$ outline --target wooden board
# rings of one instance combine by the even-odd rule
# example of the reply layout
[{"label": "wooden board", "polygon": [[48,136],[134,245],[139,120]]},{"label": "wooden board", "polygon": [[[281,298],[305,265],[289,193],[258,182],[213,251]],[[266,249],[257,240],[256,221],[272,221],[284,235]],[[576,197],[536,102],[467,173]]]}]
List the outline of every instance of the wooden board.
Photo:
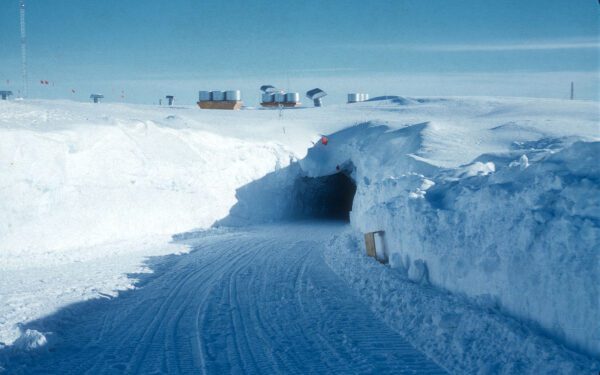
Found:
[{"label": "wooden board", "polygon": [[243,103],[242,101],[198,101],[197,103],[200,108],[205,109],[212,109],[233,110],[238,110],[242,107]]},{"label": "wooden board", "polygon": [[382,241],[379,243],[383,246],[379,251],[385,254],[380,258],[377,253],[377,243],[374,235],[378,235],[381,240],[383,240],[384,231],[376,231],[372,232],[364,233],[366,249],[367,256],[373,257],[381,263],[385,265],[388,261],[387,256],[385,253],[385,248]]},{"label": "wooden board", "polygon": [[367,256],[374,257],[372,258],[377,258],[376,252],[376,248],[374,236],[375,232],[369,232],[364,235],[366,248]]}]

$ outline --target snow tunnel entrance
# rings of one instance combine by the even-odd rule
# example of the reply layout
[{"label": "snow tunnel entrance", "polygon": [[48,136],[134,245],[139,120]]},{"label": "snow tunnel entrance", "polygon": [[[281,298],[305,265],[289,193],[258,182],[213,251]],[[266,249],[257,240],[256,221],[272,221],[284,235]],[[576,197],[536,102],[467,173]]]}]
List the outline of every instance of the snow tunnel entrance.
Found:
[{"label": "snow tunnel entrance", "polygon": [[299,218],[313,218],[349,221],[356,189],[356,185],[346,171],[343,171],[332,175],[314,178],[308,177],[300,177],[296,182],[294,188],[295,216]]}]

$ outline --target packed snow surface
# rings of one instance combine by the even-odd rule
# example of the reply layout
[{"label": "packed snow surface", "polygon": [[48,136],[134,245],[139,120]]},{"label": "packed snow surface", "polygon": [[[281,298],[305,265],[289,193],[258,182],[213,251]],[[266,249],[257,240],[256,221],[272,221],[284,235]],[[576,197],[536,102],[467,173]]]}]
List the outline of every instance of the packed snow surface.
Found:
[{"label": "packed snow surface", "polygon": [[38,331],[55,332],[62,336],[38,352],[17,350],[8,363],[13,373],[26,372],[108,374],[203,373],[218,374],[241,373],[399,373],[444,374],[444,370],[412,346],[399,334],[375,318],[373,313],[323,261],[324,245],[332,233],[339,233],[343,224],[318,223],[253,228],[237,231],[191,233],[178,238],[194,248],[187,256],[167,257],[158,276],[148,278],[141,289],[112,300],[99,300],[72,306],[59,315],[31,323]]},{"label": "packed snow surface", "polygon": [[[202,245],[167,241],[171,234],[197,228],[244,225],[316,217],[350,217],[350,226],[332,242],[325,241],[338,230],[271,228],[267,233],[279,233],[283,257],[240,267],[211,272],[213,278],[241,277],[258,268],[293,267],[296,253],[313,247],[311,285],[350,300],[350,292],[320,268],[323,261],[362,299],[348,306],[367,306],[402,338],[383,332],[404,359],[385,351],[377,358],[386,369],[410,363],[437,372],[425,355],[450,372],[483,370],[488,372],[539,371],[579,372],[594,369],[600,356],[600,262],[599,257],[600,191],[598,102],[500,98],[418,98],[386,97],[363,103],[319,108],[276,110],[208,111],[189,107],[165,108],[119,104],[94,104],[52,101],[0,102],[0,342],[10,346],[0,353],[0,369],[11,364],[27,372],[31,355],[51,367],[75,364],[62,354],[81,344],[76,335],[87,338],[99,329],[91,320],[73,322],[72,334],[65,317],[95,310],[95,304],[116,304],[130,310],[150,299],[164,299],[175,284],[159,281],[155,289],[136,282],[152,271],[159,276],[172,266],[170,277],[182,277],[194,267],[208,267],[212,260],[200,257]],[[212,280],[187,308],[176,309],[176,301],[192,296],[198,278],[189,278],[186,287],[173,291],[171,300],[148,310],[148,314],[170,311],[180,320],[162,319],[128,359],[108,353],[121,345],[90,347],[74,356],[93,369],[101,369],[85,357],[104,350],[113,371],[159,369],[192,365],[218,371],[247,366],[307,369],[243,348],[239,336],[198,342],[188,358],[171,358],[169,347],[179,341],[178,324],[192,329],[186,335],[199,335],[200,326],[186,316],[201,303],[217,303]],[[365,262],[356,236],[374,230],[384,230],[378,251],[392,268]],[[330,342],[346,342],[339,335],[329,337],[331,355],[353,364],[361,357],[341,351],[373,349],[374,342],[351,342],[341,349]],[[268,272],[261,283],[290,284],[289,295],[300,299],[302,285]],[[168,354],[146,364],[136,363],[152,349],[151,342],[167,345]],[[486,351],[473,351],[486,330],[505,333]],[[222,261],[241,262],[244,252],[233,254],[224,233],[218,232],[223,248]],[[213,361],[200,362],[209,351],[238,346],[237,354],[227,351]],[[271,311],[281,305],[264,302],[272,309],[255,310],[274,321],[286,315]],[[234,315],[222,322],[224,331],[241,334]],[[248,252],[277,255],[275,247],[249,245]],[[186,252],[192,247],[195,255],[182,255],[179,267],[172,258],[145,257]],[[66,304],[97,297],[106,297],[64,310]],[[121,343],[140,334],[134,329],[121,333]],[[107,322],[102,340],[116,338]],[[371,371],[381,370],[374,359],[364,358]],[[436,297],[445,290],[459,297],[449,300]],[[103,321],[128,325],[115,315]],[[245,304],[234,300],[229,305],[233,312]],[[310,300],[330,310],[323,298]],[[402,316],[421,311],[409,323]],[[309,241],[312,231],[320,233],[315,243]],[[324,318],[311,309],[311,321]],[[116,290],[143,288],[122,295]],[[318,140],[323,133],[328,136],[327,146]],[[307,352],[294,354],[298,364]],[[505,365],[516,360],[522,367]],[[326,350],[313,342],[315,351]]]}]

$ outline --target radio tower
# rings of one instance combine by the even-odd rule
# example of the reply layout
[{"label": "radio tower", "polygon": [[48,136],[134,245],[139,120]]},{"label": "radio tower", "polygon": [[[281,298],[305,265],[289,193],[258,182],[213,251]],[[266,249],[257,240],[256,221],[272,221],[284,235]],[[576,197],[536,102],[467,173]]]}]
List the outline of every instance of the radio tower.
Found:
[{"label": "radio tower", "polygon": [[574,100],[574,82],[571,82],[570,98],[570,100]]},{"label": "radio tower", "polygon": [[22,71],[22,97],[26,98],[28,89],[27,71],[26,48],[26,38],[25,15],[25,0],[20,0],[19,6],[20,8],[20,23],[21,45]]}]

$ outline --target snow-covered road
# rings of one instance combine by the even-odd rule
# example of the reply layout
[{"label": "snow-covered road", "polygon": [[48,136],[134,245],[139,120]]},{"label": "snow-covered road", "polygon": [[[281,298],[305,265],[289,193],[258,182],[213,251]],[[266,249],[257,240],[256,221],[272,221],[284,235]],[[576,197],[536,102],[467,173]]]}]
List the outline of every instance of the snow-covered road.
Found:
[{"label": "snow-covered road", "polygon": [[54,315],[29,324],[28,328],[48,333],[48,344],[41,349],[12,355],[7,369],[12,373],[68,373],[79,374],[126,373],[130,374],[229,373],[445,373],[442,369],[380,321],[349,287],[330,270],[323,260],[323,248],[332,235],[344,229],[344,223],[307,222],[229,230],[211,230],[178,236],[176,241],[188,243],[193,249],[189,254],[154,258],[151,266],[156,272],[142,281],[138,289],[122,293],[118,298],[94,300],[70,306]]}]

